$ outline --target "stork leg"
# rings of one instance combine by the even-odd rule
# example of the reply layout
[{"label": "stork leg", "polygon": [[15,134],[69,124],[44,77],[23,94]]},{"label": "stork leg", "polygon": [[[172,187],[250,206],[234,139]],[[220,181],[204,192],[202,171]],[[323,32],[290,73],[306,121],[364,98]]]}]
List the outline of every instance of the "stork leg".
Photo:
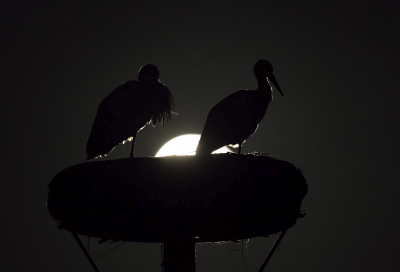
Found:
[{"label": "stork leg", "polygon": [[241,148],[242,144],[239,144],[239,146],[237,154],[240,154],[241,152]]},{"label": "stork leg", "polygon": [[137,133],[136,132],[134,136],[133,136],[131,149],[130,154],[130,158],[134,158],[134,153],[135,141]]}]

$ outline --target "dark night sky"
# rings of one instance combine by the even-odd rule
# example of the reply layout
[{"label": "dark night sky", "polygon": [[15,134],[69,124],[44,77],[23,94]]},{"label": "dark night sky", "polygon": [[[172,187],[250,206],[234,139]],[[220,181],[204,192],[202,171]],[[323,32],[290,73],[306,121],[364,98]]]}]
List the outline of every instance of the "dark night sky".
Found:
[{"label": "dark night sky", "polygon": [[[81,1],[73,4],[69,1],[12,1],[0,2],[1,58],[1,145],[2,155],[1,202],[0,271],[91,271],[89,264],[69,233],[57,229],[45,205],[48,191],[47,185],[58,171],[85,159],[84,148],[99,102],[118,85],[129,79],[136,79],[138,67],[146,63],[156,64],[161,72],[160,78],[172,90],[178,114],[167,127],[147,128],[138,133],[136,156],[153,156],[163,144],[174,137],[188,133],[201,133],[208,111],[225,96],[237,90],[257,87],[252,68],[257,59],[266,58],[274,65],[276,77],[286,97],[282,98],[277,94],[258,130],[243,147],[243,152],[268,152],[275,157],[293,162],[303,170],[309,186],[305,209],[307,217],[290,230],[270,264],[270,271],[397,271],[399,264],[400,241],[399,160],[399,89],[400,7],[397,1],[356,1],[243,1],[234,5],[229,1],[196,2],[188,1],[130,1],[130,5],[111,1]],[[160,250],[157,244],[128,243],[96,262],[102,271],[159,271]],[[230,248],[241,249],[239,244],[216,245],[197,245],[197,271],[249,271],[243,263],[241,253]],[[244,258],[251,271],[257,271],[275,238],[275,236],[250,241]],[[110,249],[109,244],[98,247],[92,238],[92,251],[95,258]],[[113,158],[129,156],[129,147],[117,149]]]}]

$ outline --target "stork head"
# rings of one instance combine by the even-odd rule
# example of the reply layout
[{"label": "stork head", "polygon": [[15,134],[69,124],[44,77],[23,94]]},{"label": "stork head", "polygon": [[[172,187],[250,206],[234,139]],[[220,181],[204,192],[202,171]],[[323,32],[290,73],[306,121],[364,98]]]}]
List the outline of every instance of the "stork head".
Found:
[{"label": "stork head", "polygon": [[273,67],[271,63],[266,60],[260,59],[262,60],[258,60],[254,66],[254,72],[257,79],[263,79],[267,78],[271,81],[282,96],[284,96],[273,73]]},{"label": "stork head", "polygon": [[138,80],[142,82],[158,82],[159,76],[159,71],[155,65],[149,64],[145,64],[139,69],[138,74]]}]

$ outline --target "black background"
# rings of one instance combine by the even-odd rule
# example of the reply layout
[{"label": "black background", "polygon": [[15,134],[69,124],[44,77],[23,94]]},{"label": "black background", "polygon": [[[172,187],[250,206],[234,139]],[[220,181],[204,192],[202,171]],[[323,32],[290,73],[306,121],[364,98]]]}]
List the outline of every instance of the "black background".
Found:
[{"label": "black background", "polygon": [[[274,65],[275,75],[285,95],[281,97],[277,92],[258,130],[243,147],[243,152],[268,152],[275,157],[293,162],[303,170],[310,186],[304,208],[308,216],[289,231],[269,266],[270,271],[397,271],[400,263],[399,204],[399,71],[400,9],[397,1],[307,1],[300,1],[219,1],[132,1],[128,4],[115,1],[2,1],[0,5],[1,57],[1,126],[2,176],[0,186],[1,198],[0,271],[91,271],[90,266],[70,234],[57,228],[46,208],[47,185],[56,173],[72,164],[84,162],[84,148],[99,102],[118,85],[127,80],[137,78],[137,71],[144,63],[153,63],[159,68],[162,81],[172,90],[178,114],[168,126],[147,127],[137,135],[136,156],[153,156],[165,142],[182,134],[201,133],[208,111],[220,100],[234,91],[257,88],[252,68],[257,59],[265,58]],[[241,245],[197,245],[197,271],[257,271],[276,237],[250,240],[242,259]],[[92,238],[91,252],[102,271],[160,271],[160,248],[158,244],[127,243],[101,259],[96,259],[113,246],[108,244],[98,247]],[[119,147],[110,158],[128,157],[130,147]]]}]

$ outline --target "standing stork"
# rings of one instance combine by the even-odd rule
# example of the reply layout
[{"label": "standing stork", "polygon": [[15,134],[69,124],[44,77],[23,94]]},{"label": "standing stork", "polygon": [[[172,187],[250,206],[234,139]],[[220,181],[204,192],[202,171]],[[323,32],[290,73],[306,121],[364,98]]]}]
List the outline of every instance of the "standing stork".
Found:
[{"label": "standing stork", "polygon": [[269,83],[270,79],[282,96],[284,96],[273,73],[273,68],[270,62],[263,60],[258,60],[254,67],[254,72],[258,82],[258,88],[255,90],[242,90],[231,94],[214,106],[209,113],[196,151],[197,155],[211,154],[214,151],[226,145],[230,145],[233,147],[239,147],[238,154],[240,154],[242,145],[250,135],[254,133],[264,116],[268,106],[273,97],[272,87]]},{"label": "standing stork", "polygon": [[138,131],[142,129],[148,124],[164,123],[170,120],[173,107],[173,98],[169,90],[159,79],[159,72],[156,66],[150,64],[146,64],[139,69],[138,76],[138,81],[134,80],[127,81],[118,87],[113,91],[100,103],[86,147],[87,160],[108,155],[118,144],[132,141],[130,157],[134,157],[134,151],[135,139]]}]

